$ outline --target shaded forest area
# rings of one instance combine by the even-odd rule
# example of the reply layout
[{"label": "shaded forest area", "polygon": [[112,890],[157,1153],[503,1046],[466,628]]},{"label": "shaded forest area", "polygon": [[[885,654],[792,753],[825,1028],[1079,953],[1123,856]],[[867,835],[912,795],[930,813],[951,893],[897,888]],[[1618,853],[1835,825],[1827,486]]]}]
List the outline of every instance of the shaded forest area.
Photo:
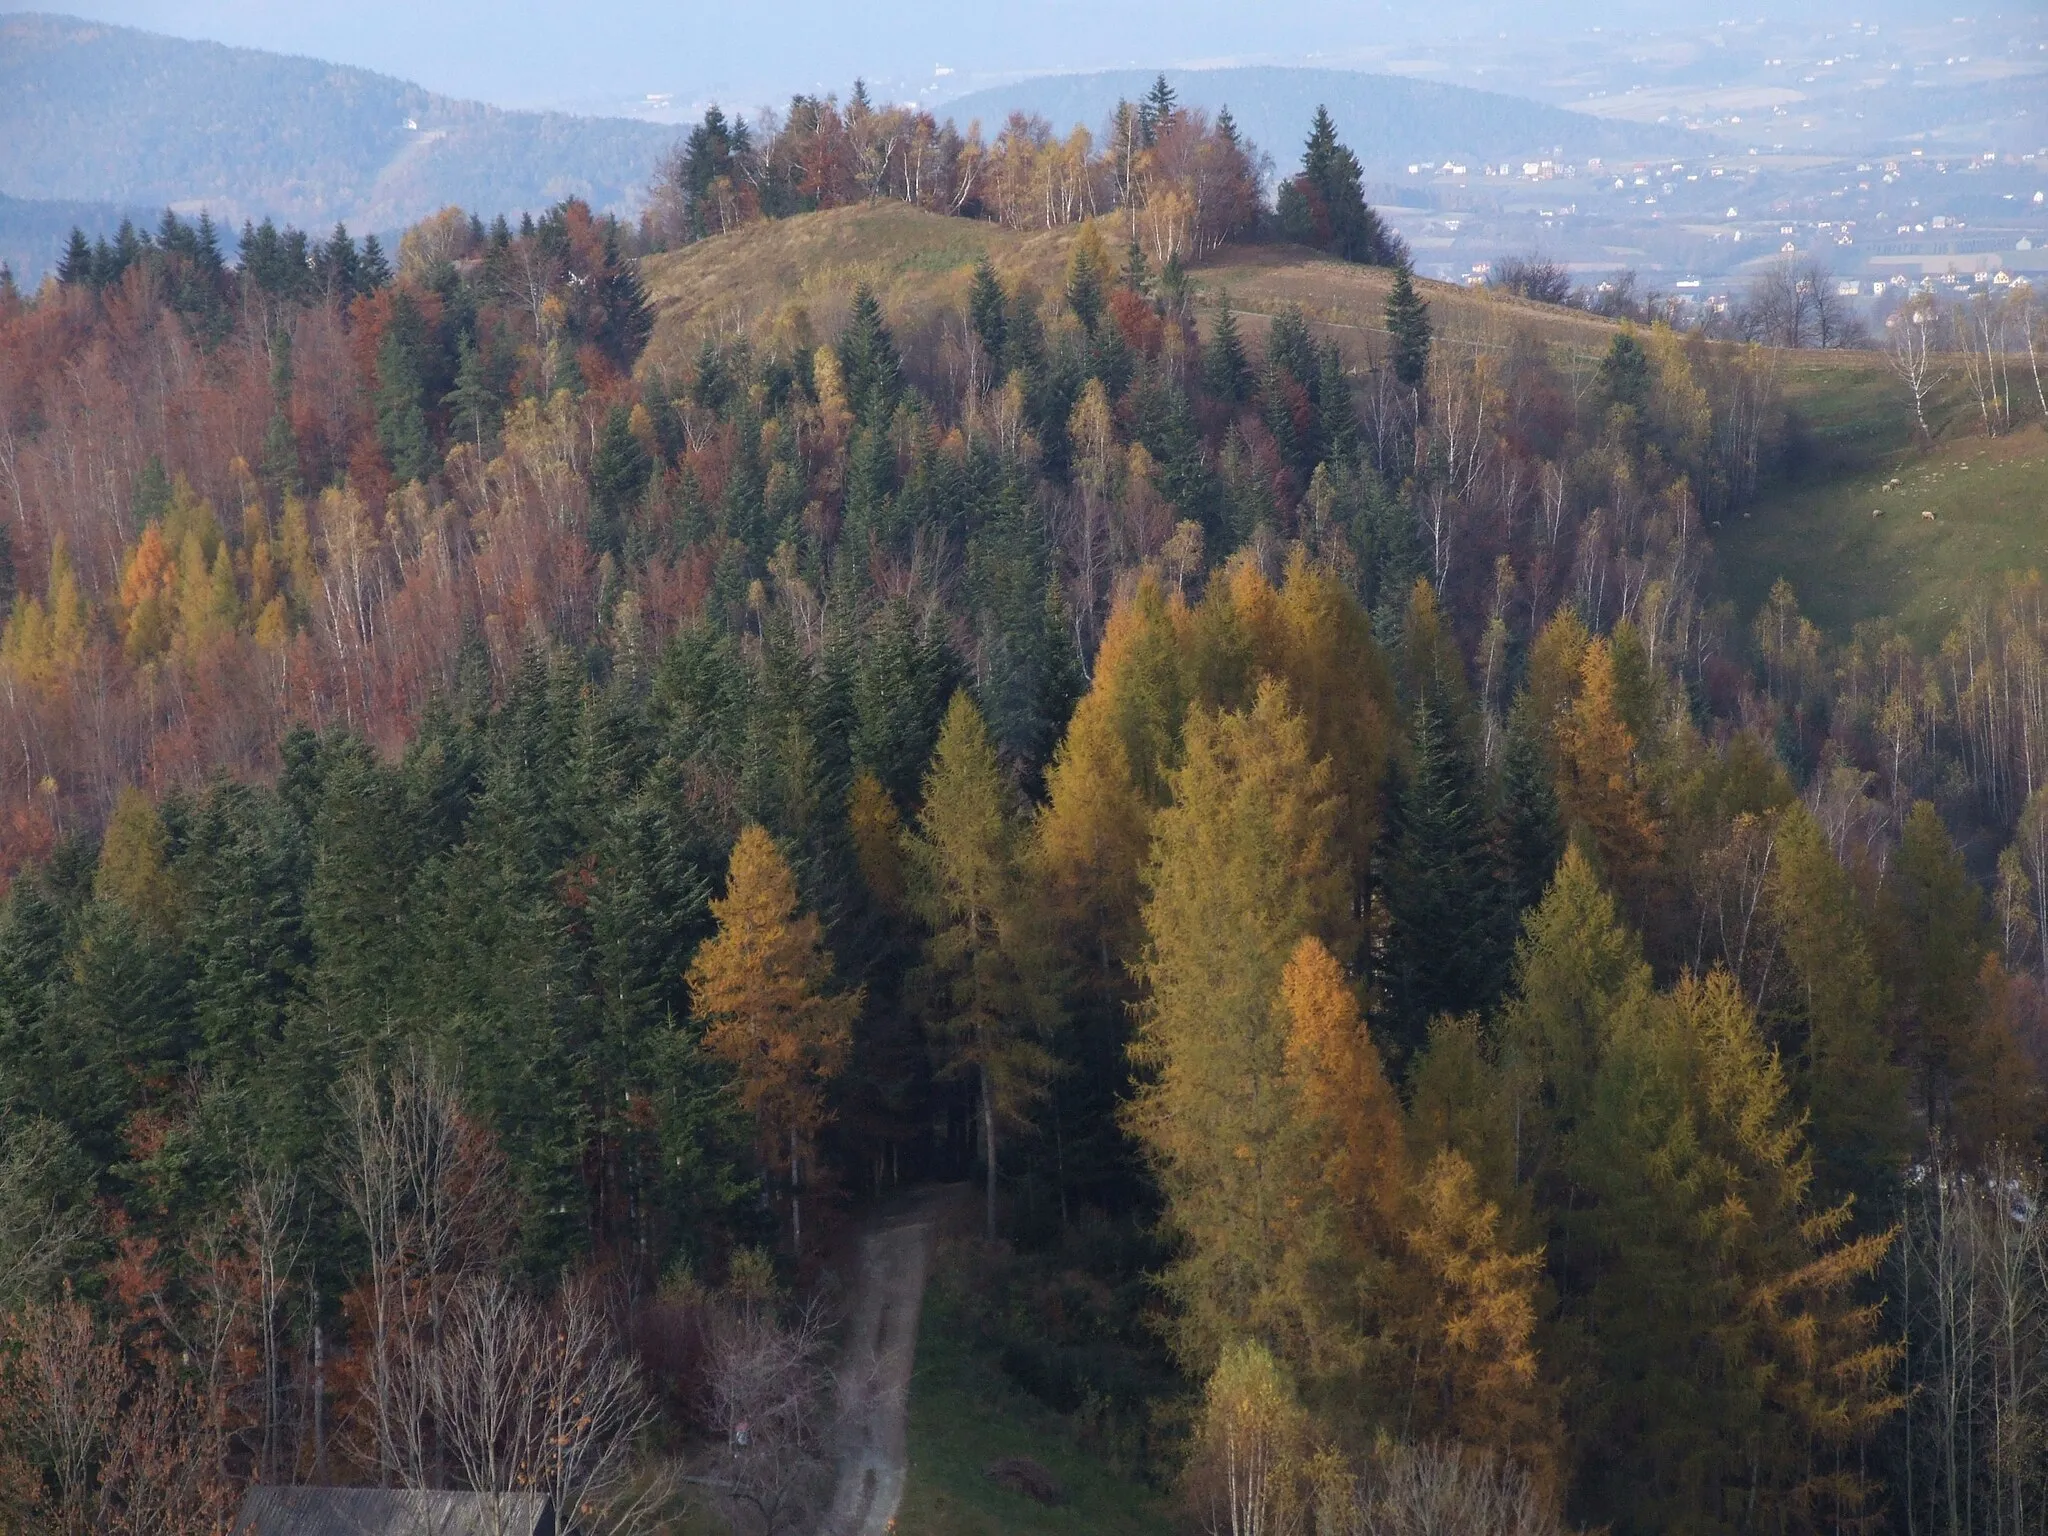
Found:
[{"label": "shaded forest area", "polygon": [[[1749,629],[1713,596],[1708,529],[1752,500],[1789,438],[1774,353],[1622,326],[1604,351],[1443,345],[1404,270],[1364,367],[1290,312],[1251,350],[1226,307],[1206,337],[1140,242],[1082,225],[1060,291],[1007,290],[984,265],[965,309],[898,332],[868,292],[753,341],[711,339],[678,377],[637,366],[651,324],[618,229],[573,201],[519,227],[448,214],[410,231],[390,272],[351,241],[251,230],[237,269],[188,224],[0,309],[0,445],[9,615],[1,648],[0,1303],[8,1323],[1,1499],[28,1529],[210,1530],[249,1477],[548,1488],[588,1531],[652,1526],[695,1437],[751,1428],[707,1492],[738,1530],[787,1529],[822,1458],[818,1314],[798,1301],[851,1202],[923,1178],[974,1178],[984,1199],[974,1322],[1015,1378],[1217,1528],[1379,1529],[1399,1501],[1490,1501],[1520,1528],[1820,1530],[1882,1521],[2017,1530],[2038,1499],[2044,1304],[2038,1156],[2048,820],[2042,583],[2016,579],[1926,655],[1883,627],[1828,645],[1782,586]],[[603,1405],[572,1426],[489,1418],[505,1395]]]}]

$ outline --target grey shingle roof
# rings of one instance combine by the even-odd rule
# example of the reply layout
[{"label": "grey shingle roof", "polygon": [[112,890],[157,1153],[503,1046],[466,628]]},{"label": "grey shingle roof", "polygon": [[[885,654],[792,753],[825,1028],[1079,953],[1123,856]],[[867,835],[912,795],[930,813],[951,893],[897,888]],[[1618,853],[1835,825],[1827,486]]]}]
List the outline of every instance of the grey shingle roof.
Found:
[{"label": "grey shingle roof", "polygon": [[255,1487],[248,1492],[233,1530],[233,1536],[554,1536],[554,1522],[547,1498],[536,1494],[487,1494],[322,1487]]}]

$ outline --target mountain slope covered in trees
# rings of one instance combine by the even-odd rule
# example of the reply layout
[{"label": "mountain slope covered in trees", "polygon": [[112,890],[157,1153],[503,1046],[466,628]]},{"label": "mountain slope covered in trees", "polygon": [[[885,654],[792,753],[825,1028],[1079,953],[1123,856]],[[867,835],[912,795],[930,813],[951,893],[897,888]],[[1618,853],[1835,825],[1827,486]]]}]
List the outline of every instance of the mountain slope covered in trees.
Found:
[{"label": "mountain slope covered in trees", "polygon": [[449,203],[498,210],[538,212],[568,196],[581,197],[600,210],[623,211],[638,201],[673,130],[635,121],[513,111],[447,98],[402,80],[328,63],[175,38],[53,14],[0,16],[0,190],[22,198],[88,200],[209,211],[225,228],[268,216],[323,230],[340,221],[358,229],[395,230]]},{"label": "mountain slope covered in trees", "polygon": [[[1993,1529],[2038,1487],[2035,1406],[2047,1377],[2048,598],[2038,575],[1989,583],[1938,642],[1879,621],[1832,640],[1779,581],[1746,623],[1716,582],[1714,530],[1763,506],[1801,447],[1780,355],[1283,251],[1201,265],[1170,244],[1203,162],[1161,163],[1215,128],[1161,93],[1106,217],[847,206],[893,162],[845,157],[752,207],[707,175],[686,250],[637,263],[621,226],[573,199],[530,221],[448,211],[407,232],[398,254],[259,227],[232,264],[205,223],[72,255],[63,283],[0,297],[0,1377],[0,1515],[29,1531],[209,1531],[247,1480],[475,1486],[546,1475],[579,1533],[644,1531],[692,1445],[696,1496],[750,1533],[767,1503],[800,1529],[832,1447],[814,1283],[849,1206],[919,1180],[972,1181],[975,1231],[943,1313],[993,1373],[1218,1528],[1471,1529],[1457,1498],[1513,1506],[1512,1529]],[[988,154],[1018,173],[1115,168],[1022,132]],[[886,111],[810,112],[796,142],[857,148]],[[578,1404],[573,1422],[477,1426],[478,1403]]]}]

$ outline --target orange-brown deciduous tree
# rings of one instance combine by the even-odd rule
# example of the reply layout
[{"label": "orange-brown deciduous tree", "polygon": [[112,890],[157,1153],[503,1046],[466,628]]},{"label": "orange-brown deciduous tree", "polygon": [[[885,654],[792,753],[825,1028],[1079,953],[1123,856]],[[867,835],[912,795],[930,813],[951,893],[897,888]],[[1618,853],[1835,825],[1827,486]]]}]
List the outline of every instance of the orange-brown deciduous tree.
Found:
[{"label": "orange-brown deciduous tree", "polygon": [[826,1085],[842,1071],[862,992],[829,993],[834,966],[816,916],[800,913],[794,875],[765,829],[751,824],[742,830],[731,857],[725,895],[711,903],[719,930],[697,950],[687,976],[694,1011],[705,1026],[704,1048],[735,1069],[741,1103],[755,1119],[765,1166],[789,1180],[793,1245],[800,1250],[802,1175],[827,1116]]}]

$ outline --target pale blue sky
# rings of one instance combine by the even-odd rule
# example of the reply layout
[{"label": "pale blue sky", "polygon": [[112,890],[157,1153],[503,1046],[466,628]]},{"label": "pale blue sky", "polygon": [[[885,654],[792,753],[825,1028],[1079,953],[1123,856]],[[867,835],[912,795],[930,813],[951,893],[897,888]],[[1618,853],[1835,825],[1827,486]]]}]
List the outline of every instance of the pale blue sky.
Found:
[{"label": "pale blue sky", "polygon": [[856,73],[865,75],[891,97],[952,94],[1020,72],[1234,62],[1371,66],[1389,47],[1421,36],[1443,43],[1460,33],[1522,26],[1554,29],[1670,14],[1662,0],[1552,0],[1547,4],[1502,5],[1481,0],[1270,0],[1262,5],[1211,0],[1028,0],[1023,6],[986,0],[724,0],[288,0],[0,0],[0,10],[58,10],[157,31],[324,58],[402,76],[444,93],[512,105],[617,110],[654,92],[672,93],[680,105],[715,99],[743,108],[808,89],[843,90]]}]

